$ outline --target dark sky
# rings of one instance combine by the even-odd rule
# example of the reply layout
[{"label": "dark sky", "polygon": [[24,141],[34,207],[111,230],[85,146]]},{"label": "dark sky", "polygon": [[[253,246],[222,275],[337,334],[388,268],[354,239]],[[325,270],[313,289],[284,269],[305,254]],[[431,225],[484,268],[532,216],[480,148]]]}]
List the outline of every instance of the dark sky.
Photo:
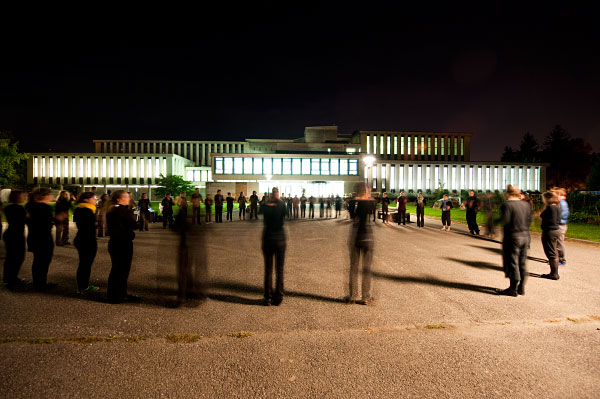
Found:
[{"label": "dark sky", "polygon": [[595,152],[600,149],[600,39],[596,14],[590,9],[535,7],[530,8],[437,6],[430,2],[425,9],[393,8],[354,8],[330,6],[280,9],[270,3],[239,9],[231,3],[225,8],[136,11],[124,10],[73,10],[38,16],[4,13],[0,69],[0,130],[12,130],[27,151],[91,151],[93,138],[134,139],[189,139],[300,138],[305,126],[337,124],[343,133],[357,130],[460,131],[473,132],[472,159],[477,160],[498,160],[505,144],[516,146],[528,130],[541,140],[557,124],[592,143]]}]

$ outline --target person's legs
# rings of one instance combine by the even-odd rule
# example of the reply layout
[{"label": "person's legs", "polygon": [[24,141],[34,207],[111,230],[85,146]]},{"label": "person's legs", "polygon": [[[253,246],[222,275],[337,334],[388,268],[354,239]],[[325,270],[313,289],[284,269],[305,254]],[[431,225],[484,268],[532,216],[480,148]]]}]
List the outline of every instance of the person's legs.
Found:
[{"label": "person's legs", "polygon": [[276,306],[280,304],[283,299],[284,293],[284,272],[285,254],[286,246],[285,242],[281,241],[277,243],[275,252],[276,266],[276,285],[273,304]]},{"label": "person's legs", "polygon": [[550,273],[542,275],[542,277],[557,280],[559,279],[558,270],[558,257],[557,253],[556,246],[560,233],[557,229],[553,231],[543,232],[542,235],[542,242],[543,248],[548,260],[550,267]]},{"label": "person's legs", "polygon": [[566,259],[564,242],[565,236],[567,229],[567,224],[563,224],[559,226],[559,233],[560,231],[559,237],[557,241],[557,251],[559,262],[559,264],[563,265],[566,264]]},{"label": "person's legs", "polygon": [[34,288],[39,291],[44,290],[47,285],[47,278],[49,267],[49,265],[51,262],[54,248],[51,243],[50,244],[45,246],[46,247],[37,248],[33,253],[32,276]]},{"label": "person's legs", "polygon": [[76,273],[77,285],[77,290],[82,291],[89,287],[89,281],[91,273],[91,268],[95,258],[97,251],[97,244],[94,240],[94,242],[87,243],[87,245],[76,245],[77,250],[79,255],[79,265]]},{"label": "person's legs", "polygon": [[518,266],[520,281],[516,292],[520,295],[525,295],[525,289],[526,281],[528,277],[527,266],[527,253],[528,237],[523,237],[519,239],[518,246],[519,253],[518,254]]},{"label": "person's legs", "polygon": [[5,257],[3,276],[3,283],[12,284],[18,280],[18,274],[25,258],[26,249],[24,237],[12,239],[5,236],[6,259]]},{"label": "person's legs", "polygon": [[275,249],[269,242],[263,242],[263,253],[265,265],[264,284],[264,298],[267,302],[272,299],[272,293],[273,289],[272,284],[273,262],[273,258],[275,253]]},{"label": "person's legs", "polygon": [[358,265],[360,258],[360,249],[355,246],[350,246],[350,258],[349,281],[349,293],[348,300],[352,301],[356,300],[357,296],[357,289],[358,269]]},{"label": "person's legs", "polygon": [[57,246],[61,246],[62,244],[62,239],[63,225],[62,221],[60,222],[56,222],[55,227],[55,243]]},{"label": "person's legs", "polygon": [[61,223],[63,224],[61,243],[62,245],[66,245],[69,244],[69,222],[68,213],[67,216]]},{"label": "person's legs", "polygon": [[361,248],[362,256],[362,267],[363,265],[362,274],[362,297],[363,301],[369,301],[372,299],[371,294],[371,267],[373,255],[373,250],[369,248]]},{"label": "person's legs", "polygon": [[97,236],[99,237],[103,237],[104,235],[104,224],[103,217],[101,216],[98,217],[97,232]]}]

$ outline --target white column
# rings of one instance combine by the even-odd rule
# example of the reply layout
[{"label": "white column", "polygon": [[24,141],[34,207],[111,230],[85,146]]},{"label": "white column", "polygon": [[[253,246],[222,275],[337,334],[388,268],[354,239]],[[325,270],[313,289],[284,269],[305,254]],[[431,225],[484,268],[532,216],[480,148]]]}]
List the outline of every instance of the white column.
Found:
[{"label": "white column", "polygon": [[204,166],[205,164],[205,144],[203,143],[199,146],[201,146],[201,156],[200,161],[201,159],[200,165]]}]

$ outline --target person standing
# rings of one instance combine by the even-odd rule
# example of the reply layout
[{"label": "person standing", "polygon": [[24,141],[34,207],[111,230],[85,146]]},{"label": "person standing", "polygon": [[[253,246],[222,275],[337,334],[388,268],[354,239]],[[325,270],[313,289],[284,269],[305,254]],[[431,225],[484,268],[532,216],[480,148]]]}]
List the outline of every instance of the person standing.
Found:
[{"label": "person standing", "polygon": [[233,212],[235,198],[231,196],[230,192],[227,193],[226,201],[227,205],[226,209],[227,213],[226,220],[232,222],[233,220],[232,216]]},{"label": "person standing", "polygon": [[323,218],[324,216],[324,205],[325,207],[324,201],[325,203],[323,196],[321,196],[319,197],[320,213],[320,218]]},{"label": "person standing", "polygon": [[301,218],[306,218],[306,207],[307,199],[304,192],[303,192],[301,197],[300,200],[300,204]]},{"label": "person standing", "polygon": [[27,244],[29,252],[33,252],[32,277],[35,291],[43,291],[53,287],[56,284],[47,284],[48,269],[52,259],[54,248],[51,232],[54,221],[49,203],[52,199],[52,191],[47,188],[38,188],[31,194],[30,199],[25,208],[28,215],[26,222],[28,229]]},{"label": "person standing", "polygon": [[442,218],[441,216],[442,222],[442,230],[450,231],[451,227],[451,217],[452,201],[450,200],[449,199],[447,194],[444,194],[441,206],[442,214]]},{"label": "person standing", "polygon": [[138,202],[140,216],[139,231],[149,231],[150,207],[150,203],[147,197],[147,193],[142,193],[142,198]]},{"label": "person standing", "polygon": [[472,235],[476,234],[479,235],[480,231],[479,227],[477,223],[477,215],[480,203],[480,202],[476,196],[474,190],[469,190],[469,196],[465,202],[466,214],[466,218],[469,230]]},{"label": "person standing", "polygon": [[72,202],[70,195],[68,191],[61,191],[57,200],[55,204],[55,214],[56,238],[56,246],[69,245],[69,212],[71,208]]},{"label": "person standing", "polygon": [[560,236],[557,242],[557,249],[559,261],[559,265],[563,266],[566,265],[566,260],[564,240],[567,229],[568,220],[570,213],[568,202],[566,200],[566,190],[561,188],[555,191],[559,198],[560,214],[560,221],[559,226]]},{"label": "person standing", "polygon": [[256,191],[253,191],[253,193],[250,197],[249,199],[250,203],[250,221],[252,218],[254,214],[254,219],[258,219],[258,202],[259,200],[257,194],[256,196]]},{"label": "person standing", "polygon": [[193,210],[193,219],[192,217],[193,224],[201,224],[200,217],[200,205],[202,202],[202,196],[199,191],[199,188],[196,188],[194,193],[191,198]]},{"label": "person standing", "polygon": [[291,194],[288,194],[287,201],[286,200],[287,210],[287,215],[288,219],[290,219],[292,218],[293,206],[293,199],[291,198]]},{"label": "person standing", "polygon": [[496,207],[495,199],[494,198],[494,194],[488,193],[485,197],[483,205],[484,210],[486,214],[486,234],[489,238],[494,239],[495,235],[494,221],[493,219],[494,215],[494,211]]},{"label": "person standing", "polygon": [[548,262],[550,266],[550,274],[543,274],[541,277],[553,280],[558,280],[560,277],[558,273],[559,260],[557,248],[557,244],[561,234],[560,227],[561,213],[559,205],[560,201],[558,196],[554,193],[549,191],[543,194],[543,200],[547,207],[542,211],[540,215],[542,222],[541,224],[542,234],[541,238],[544,251],[548,259]]},{"label": "person standing", "polygon": [[[279,306],[283,300],[284,292],[284,265],[286,245],[286,239],[285,232],[283,228],[285,218],[287,213],[285,204],[279,200],[279,191],[275,186],[272,190],[271,199],[265,204],[264,217],[264,225],[262,241],[262,248],[265,264],[264,289],[264,295],[263,304],[266,306],[272,305]],[[274,291],[272,286],[273,263],[275,258],[275,264],[276,282]]]},{"label": "person standing", "polygon": [[247,202],[246,198],[243,193],[241,191],[237,201],[239,205],[239,220],[245,220],[246,210],[246,202]]},{"label": "person standing", "polygon": [[130,272],[133,255],[133,241],[135,237],[135,220],[128,207],[129,203],[129,194],[123,190],[118,190],[113,193],[111,200],[113,204],[107,215],[107,222],[110,234],[110,239],[108,245],[108,250],[111,258],[112,266],[108,279],[107,295],[109,303],[120,303],[133,298],[127,295],[127,283]]},{"label": "person standing", "polygon": [[96,291],[100,288],[89,284],[91,269],[93,263],[97,252],[97,245],[95,220],[96,204],[96,198],[94,192],[84,192],[79,197],[78,202],[73,214],[73,220],[76,224],[77,228],[77,232],[74,243],[79,255],[79,264],[76,275],[77,285],[77,293],[84,294],[90,292]]},{"label": "person standing", "polygon": [[309,201],[309,218],[314,219],[314,212],[315,198],[311,195],[309,198],[308,203]]},{"label": "person standing", "polygon": [[338,194],[335,199],[335,209],[336,213],[335,214],[335,218],[341,217],[342,205],[342,200],[340,196]]},{"label": "person standing", "polygon": [[507,200],[503,204],[501,208],[501,216],[504,230],[502,246],[503,262],[503,268],[505,275],[510,281],[510,286],[506,289],[498,291],[498,294],[510,296],[524,295],[527,272],[526,264],[527,258],[527,250],[529,245],[530,237],[529,229],[531,222],[531,210],[530,205],[520,200],[520,191],[516,186],[508,185],[506,190]]},{"label": "person standing", "polygon": [[326,218],[331,218],[333,201],[333,196],[331,195],[327,197],[326,202]]},{"label": "person standing", "polygon": [[166,194],[161,203],[162,207],[163,223],[163,229],[167,229],[167,224],[171,228],[173,224],[173,207],[175,204],[172,198],[170,193],[166,193]]},{"label": "person standing", "polygon": [[26,212],[24,208],[21,204],[25,201],[25,192],[17,190],[11,190],[8,200],[9,204],[4,209],[4,214],[8,223],[8,227],[3,234],[3,239],[5,243],[6,253],[3,272],[3,282],[7,284],[8,288],[12,288],[23,282],[18,276],[20,270],[25,258],[26,250],[26,243],[24,234],[26,218]]},{"label": "person standing", "polygon": [[400,194],[400,195],[396,200],[398,213],[397,217],[398,223],[399,226],[401,223],[406,226],[406,207],[407,199],[405,196],[405,194],[403,190]]},{"label": "person standing", "polygon": [[217,190],[217,194],[214,196],[215,212],[215,222],[218,223],[222,223],[222,219],[223,207],[224,198],[222,194],[221,195],[221,190]]},{"label": "person standing", "polygon": [[212,223],[212,210],[213,200],[210,195],[211,194],[207,194],[204,202],[205,206],[205,222],[208,223]]},{"label": "person standing", "polygon": [[416,209],[417,227],[424,227],[424,210],[426,205],[426,201],[422,193],[419,193],[417,198],[416,205]]},{"label": "person standing", "polygon": [[293,200],[293,215],[294,219],[298,219],[299,215],[299,207],[300,201],[296,194]]},{"label": "person standing", "polygon": [[177,217],[182,219],[183,220],[187,219],[188,209],[188,205],[186,196],[185,192],[181,193],[180,192],[180,196],[177,199],[177,204],[179,208],[178,216]]},{"label": "person standing", "polygon": [[[388,223],[388,216],[390,199],[388,198],[387,193],[384,193],[383,196],[381,203],[382,205],[382,220],[383,224]],[[336,218],[337,216],[337,210],[336,212]]]},{"label": "person standing", "polygon": [[[349,294],[345,299],[347,304],[358,303],[367,305],[373,302],[371,294],[371,265],[373,256],[374,242],[370,224],[368,222],[370,215],[375,209],[375,202],[371,197],[369,191],[363,182],[357,184],[356,191],[357,195],[356,202],[356,208],[354,214],[354,220],[350,242],[350,262],[349,285]],[[359,263],[362,257],[362,300],[357,300]]]}]

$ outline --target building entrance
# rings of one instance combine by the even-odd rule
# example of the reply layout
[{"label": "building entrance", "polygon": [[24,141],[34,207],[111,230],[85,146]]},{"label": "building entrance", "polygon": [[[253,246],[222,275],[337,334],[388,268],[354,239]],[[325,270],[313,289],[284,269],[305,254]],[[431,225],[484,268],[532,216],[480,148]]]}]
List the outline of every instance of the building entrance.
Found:
[{"label": "building entrance", "polygon": [[334,196],[339,195],[340,197],[344,195],[344,182],[342,181],[314,182],[316,181],[293,181],[271,180],[269,181],[259,181],[259,189],[260,193],[270,193],[273,187],[277,187],[279,189],[280,195],[283,194],[287,197],[289,193],[293,198],[296,194],[299,198],[303,193],[308,197],[312,196],[317,197],[323,196],[324,197],[332,195]]}]

